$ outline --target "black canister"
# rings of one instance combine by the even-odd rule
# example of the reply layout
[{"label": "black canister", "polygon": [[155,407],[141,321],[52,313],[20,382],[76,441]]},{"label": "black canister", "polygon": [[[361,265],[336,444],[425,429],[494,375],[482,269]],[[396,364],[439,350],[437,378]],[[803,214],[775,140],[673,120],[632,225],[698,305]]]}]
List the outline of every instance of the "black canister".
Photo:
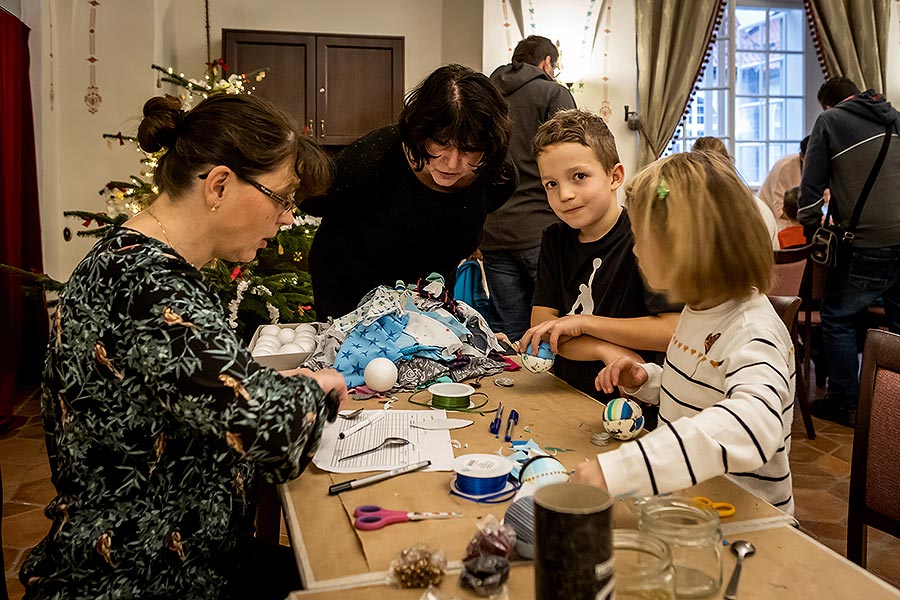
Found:
[{"label": "black canister", "polygon": [[596,487],[571,483],[559,483],[540,488],[535,494],[535,588],[537,600],[608,600],[612,598],[613,582],[612,537],[612,499],[606,491]]}]

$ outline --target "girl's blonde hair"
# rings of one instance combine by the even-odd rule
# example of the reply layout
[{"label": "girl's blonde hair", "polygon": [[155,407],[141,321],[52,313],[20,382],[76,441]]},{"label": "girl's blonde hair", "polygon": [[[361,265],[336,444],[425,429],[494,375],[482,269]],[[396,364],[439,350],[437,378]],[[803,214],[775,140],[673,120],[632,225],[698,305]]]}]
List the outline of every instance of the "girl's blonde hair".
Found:
[{"label": "girl's blonde hair", "polygon": [[765,293],[770,287],[774,252],[771,241],[752,193],[740,179],[730,162],[714,154],[703,152],[689,152],[670,156],[645,167],[626,187],[626,204],[637,246],[651,239],[658,250],[655,260],[665,260],[669,283],[667,292],[674,299],[693,306],[709,299],[741,299],[750,294],[753,287]]}]

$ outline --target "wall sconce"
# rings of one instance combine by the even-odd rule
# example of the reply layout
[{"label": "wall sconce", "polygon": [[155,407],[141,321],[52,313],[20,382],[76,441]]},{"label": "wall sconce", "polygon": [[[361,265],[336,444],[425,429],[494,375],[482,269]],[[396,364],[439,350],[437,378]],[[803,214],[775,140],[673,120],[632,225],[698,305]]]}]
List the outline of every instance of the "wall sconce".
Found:
[{"label": "wall sconce", "polygon": [[641,119],[639,115],[636,111],[630,111],[628,105],[624,105],[625,115],[625,120],[627,124],[628,129],[635,131],[640,131],[642,124]]}]

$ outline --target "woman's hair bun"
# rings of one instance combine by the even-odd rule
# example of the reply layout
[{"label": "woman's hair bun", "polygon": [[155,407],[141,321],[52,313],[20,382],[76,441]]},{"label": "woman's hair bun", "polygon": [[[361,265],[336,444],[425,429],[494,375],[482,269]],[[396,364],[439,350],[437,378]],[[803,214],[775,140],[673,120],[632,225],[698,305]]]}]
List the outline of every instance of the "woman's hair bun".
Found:
[{"label": "woman's hair bun", "polygon": [[137,137],[139,145],[143,151],[152,153],[164,148],[172,148],[177,138],[177,131],[184,114],[181,108],[181,101],[176,97],[169,95],[150,98],[143,107],[143,119],[140,124]]}]

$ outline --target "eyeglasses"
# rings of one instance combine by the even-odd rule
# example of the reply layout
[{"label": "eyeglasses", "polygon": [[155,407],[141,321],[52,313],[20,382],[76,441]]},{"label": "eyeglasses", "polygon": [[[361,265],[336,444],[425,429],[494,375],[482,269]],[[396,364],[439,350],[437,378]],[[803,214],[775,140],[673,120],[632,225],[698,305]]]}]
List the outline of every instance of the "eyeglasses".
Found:
[{"label": "eyeglasses", "polygon": [[[296,207],[295,196],[294,192],[286,196],[277,193],[266,186],[251,178],[239,174],[232,169],[238,177],[279,204],[285,211],[293,211]],[[198,176],[199,179],[204,180],[209,176],[210,172]]]}]

